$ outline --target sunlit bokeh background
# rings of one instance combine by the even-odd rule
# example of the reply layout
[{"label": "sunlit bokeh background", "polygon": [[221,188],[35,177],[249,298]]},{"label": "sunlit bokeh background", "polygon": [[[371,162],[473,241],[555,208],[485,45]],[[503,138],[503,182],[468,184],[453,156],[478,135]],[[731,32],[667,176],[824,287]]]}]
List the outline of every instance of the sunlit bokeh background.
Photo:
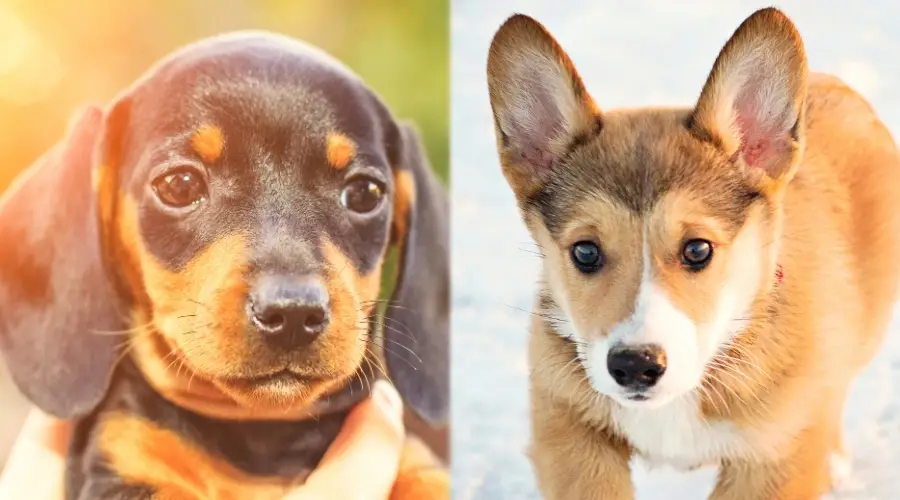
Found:
[{"label": "sunlit bokeh background", "polygon": [[[61,137],[71,112],[84,102],[104,103],[141,74],[153,62],[179,46],[210,35],[238,29],[264,29],[291,35],[318,45],[350,66],[385,100],[396,115],[417,122],[434,168],[446,181],[448,172],[449,42],[449,0],[133,0],[126,2],[114,0],[0,0],[0,190],[5,189],[13,178]],[[0,366],[0,469],[27,407]]]}]

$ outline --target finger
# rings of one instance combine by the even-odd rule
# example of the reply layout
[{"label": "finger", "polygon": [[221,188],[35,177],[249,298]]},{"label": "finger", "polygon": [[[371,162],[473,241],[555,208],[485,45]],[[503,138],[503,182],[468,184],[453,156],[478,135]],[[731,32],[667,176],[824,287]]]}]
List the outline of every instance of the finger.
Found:
[{"label": "finger", "polygon": [[34,408],[29,414],[11,451],[5,467],[0,475],[0,500],[15,500],[27,497],[34,500],[62,500],[65,469],[65,454],[71,432],[71,423],[53,418]]},{"label": "finger", "polygon": [[387,381],[378,381],[373,388],[372,397],[359,404],[349,415],[340,434],[331,446],[317,469],[311,474],[302,490],[303,496],[293,498],[313,499],[324,498],[361,500],[365,499],[380,500],[387,498],[397,474],[405,433],[402,420],[403,409],[400,396]]}]

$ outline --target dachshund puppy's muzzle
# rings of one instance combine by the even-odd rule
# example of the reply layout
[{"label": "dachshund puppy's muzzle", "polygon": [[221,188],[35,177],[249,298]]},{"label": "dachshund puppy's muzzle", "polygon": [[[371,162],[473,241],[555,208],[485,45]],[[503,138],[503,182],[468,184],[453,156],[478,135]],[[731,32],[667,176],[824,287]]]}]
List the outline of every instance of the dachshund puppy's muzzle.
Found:
[{"label": "dachshund puppy's muzzle", "polygon": [[262,276],[250,292],[247,308],[247,312],[250,323],[261,340],[274,348],[289,351],[298,351],[315,342],[327,329],[330,319],[330,305],[328,292],[318,277],[312,276],[299,277],[279,275]]},{"label": "dachshund puppy's muzzle", "polygon": [[[247,344],[256,347],[248,349],[257,355],[245,359],[244,376],[228,378],[223,382],[234,390],[258,396],[268,394],[288,397],[304,387],[326,386],[330,381],[348,376],[352,371],[356,355],[343,355],[351,361],[345,371],[330,373],[322,364],[334,365],[341,358],[336,355],[332,361],[320,359],[327,343],[342,340],[333,338],[347,334],[330,327],[332,314],[329,292],[322,277],[316,274],[299,275],[270,273],[257,277],[248,291],[245,309],[247,321],[245,331]],[[357,328],[350,335],[361,337]]]}]

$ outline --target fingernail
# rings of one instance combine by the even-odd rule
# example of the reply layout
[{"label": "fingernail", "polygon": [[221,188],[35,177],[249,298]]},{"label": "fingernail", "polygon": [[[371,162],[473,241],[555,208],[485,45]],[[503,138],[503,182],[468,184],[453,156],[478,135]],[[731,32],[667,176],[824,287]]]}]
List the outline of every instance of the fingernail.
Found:
[{"label": "fingernail", "polygon": [[382,411],[398,422],[402,420],[402,415],[403,405],[399,394],[390,382],[383,380],[377,380],[373,387],[373,397],[376,403]]}]

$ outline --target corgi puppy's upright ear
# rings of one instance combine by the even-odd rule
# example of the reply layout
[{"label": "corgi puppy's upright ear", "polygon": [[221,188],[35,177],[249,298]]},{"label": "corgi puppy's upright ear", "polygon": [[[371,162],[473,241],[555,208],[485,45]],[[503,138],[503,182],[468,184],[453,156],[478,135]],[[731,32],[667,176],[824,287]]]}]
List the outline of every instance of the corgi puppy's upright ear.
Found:
[{"label": "corgi puppy's upright ear", "polygon": [[487,78],[503,172],[517,196],[527,198],[543,184],[555,165],[570,148],[598,130],[601,126],[599,110],[587,92],[569,57],[544,27],[534,19],[518,13],[508,19],[494,36],[488,56]]},{"label": "corgi puppy's upright ear", "polygon": [[748,172],[760,172],[780,183],[790,180],[803,152],[805,124],[804,120],[808,69],[803,43],[799,33],[786,15],[773,7],[756,11],[740,25],[721,51],[705,84],[691,119],[690,128],[697,137],[715,143],[736,161],[749,168]]}]

